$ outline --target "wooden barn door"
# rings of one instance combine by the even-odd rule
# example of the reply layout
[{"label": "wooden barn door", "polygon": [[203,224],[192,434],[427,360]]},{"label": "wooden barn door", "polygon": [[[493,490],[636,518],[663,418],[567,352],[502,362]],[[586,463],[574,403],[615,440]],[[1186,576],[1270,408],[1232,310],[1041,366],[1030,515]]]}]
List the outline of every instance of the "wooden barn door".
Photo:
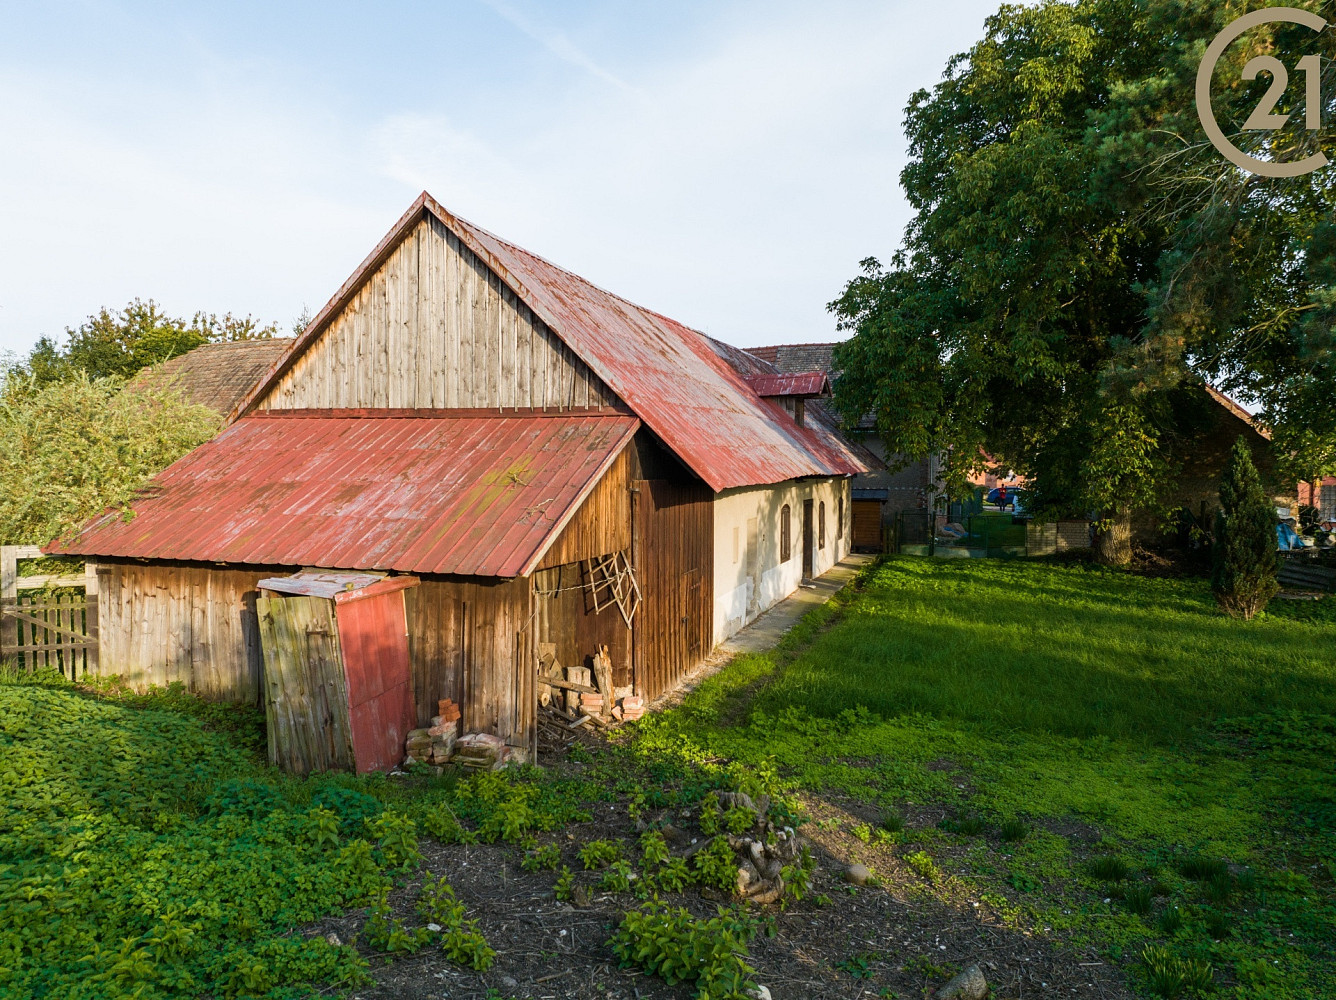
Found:
[{"label": "wooden barn door", "polygon": [[639,480],[636,485],[634,553],[637,561],[636,572],[644,599],[633,630],[634,655],[637,666],[636,681],[645,697],[653,698],[672,687],[711,650],[713,635],[713,494],[704,484],[671,482],[664,480]]},{"label": "wooden barn door", "polygon": [[260,597],[256,602],[264,671],[264,701],[270,762],[291,773],[352,769],[354,762],[350,730],[347,691],[333,601],[312,596]]},{"label": "wooden barn door", "polygon": [[368,596],[354,595],[337,603],[337,618],[347,680],[347,690],[356,770],[360,773],[388,769],[402,761],[407,734],[417,721],[402,591]]}]

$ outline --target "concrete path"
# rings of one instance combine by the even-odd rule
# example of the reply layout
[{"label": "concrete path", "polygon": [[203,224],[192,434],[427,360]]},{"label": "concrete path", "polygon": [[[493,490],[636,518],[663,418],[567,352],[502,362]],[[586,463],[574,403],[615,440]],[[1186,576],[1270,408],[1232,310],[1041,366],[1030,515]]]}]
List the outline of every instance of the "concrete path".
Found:
[{"label": "concrete path", "polygon": [[709,659],[721,657],[726,660],[744,652],[763,652],[775,647],[783,637],[801,618],[815,607],[826,602],[853,580],[859,571],[874,560],[874,555],[851,554],[808,586],[800,588],[791,595],[763,613],[753,622],[718,646]]},{"label": "concrete path", "polygon": [[807,613],[817,606],[823,604],[850,583],[859,572],[877,557],[870,555],[852,553],[807,587],[801,587],[791,595],[763,613],[750,624],[714,649],[698,668],[649,706],[655,712],[676,705],[703,681],[717,672],[737,654],[764,652],[774,648],[791,628]]}]

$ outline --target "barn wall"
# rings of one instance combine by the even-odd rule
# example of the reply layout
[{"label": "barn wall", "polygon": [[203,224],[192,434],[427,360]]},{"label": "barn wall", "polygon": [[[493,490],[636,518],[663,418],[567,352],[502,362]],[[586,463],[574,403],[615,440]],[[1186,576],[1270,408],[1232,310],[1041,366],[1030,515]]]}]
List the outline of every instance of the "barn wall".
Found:
[{"label": "barn wall", "polygon": [[629,446],[622,451],[539,563],[539,569],[555,567],[629,549],[631,545],[630,511],[630,486],[634,452]]},{"label": "barn wall", "polygon": [[533,576],[536,598],[535,633],[538,642],[555,644],[558,661],[564,666],[581,666],[592,669],[592,657],[600,646],[607,645],[613,668],[613,682],[615,686],[633,685],[632,634],[616,606],[608,607],[596,613],[584,582],[583,568],[575,563],[537,571]]},{"label": "barn wall", "polygon": [[263,668],[255,612],[258,581],[274,572],[262,569],[231,569],[163,564],[101,563],[97,564],[100,638],[99,673],[122,676],[134,689],[180,681],[190,691],[207,699],[257,704],[261,701]]},{"label": "barn wall", "polygon": [[[769,486],[735,489],[717,495],[714,501],[714,557],[713,644],[721,642],[798,588],[802,578],[803,501],[813,500],[813,577],[825,573],[850,552],[852,507],[848,479],[834,478],[784,482]],[[789,559],[781,560],[781,518],[786,504],[791,511]],[[824,547],[819,539],[820,508],[825,503],[826,531]],[[842,499],[844,524],[839,524]]]},{"label": "barn wall", "polygon": [[528,746],[533,731],[534,677],[529,579],[493,580],[457,577],[423,577],[420,585],[405,592],[418,724],[427,726],[439,699],[449,697],[461,705],[465,732],[492,732],[516,746]]},{"label": "barn wall", "polygon": [[634,558],[643,601],[634,629],[634,655],[636,686],[640,692],[652,699],[675,685],[709,653],[712,647],[712,614],[714,570],[713,493],[702,483],[659,480],[637,480],[633,496]]},{"label": "barn wall", "polygon": [[259,404],[259,408],[400,407],[420,408],[601,406],[617,402],[616,397],[481,260],[436,219],[426,217],[391,254]]}]

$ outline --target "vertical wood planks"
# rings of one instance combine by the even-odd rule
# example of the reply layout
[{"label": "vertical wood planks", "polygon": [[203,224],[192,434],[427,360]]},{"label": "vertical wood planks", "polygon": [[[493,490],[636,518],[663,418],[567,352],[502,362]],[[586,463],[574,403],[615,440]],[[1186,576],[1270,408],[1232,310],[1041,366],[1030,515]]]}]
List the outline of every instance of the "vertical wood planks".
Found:
[{"label": "vertical wood planks", "polygon": [[536,317],[484,262],[434,218],[421,222],[354,294],[259,405],[263,408],[498,407],[556,407],[614,405],[617,396]]}]

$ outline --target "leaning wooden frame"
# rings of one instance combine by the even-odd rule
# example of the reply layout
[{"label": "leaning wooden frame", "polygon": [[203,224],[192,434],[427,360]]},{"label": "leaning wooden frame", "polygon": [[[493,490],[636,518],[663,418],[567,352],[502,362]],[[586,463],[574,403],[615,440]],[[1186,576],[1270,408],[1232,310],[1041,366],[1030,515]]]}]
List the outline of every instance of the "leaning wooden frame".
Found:
[{"label": "leaning wooden frame", "polygon": [[[585,581],[596,614],[615,604],[622,616],[628,628],[632,627],[633,620],[642,598],[636,577],[625,552],[618,552],[584,561]],[[604,592],[607,597],[599,597]]]}]

